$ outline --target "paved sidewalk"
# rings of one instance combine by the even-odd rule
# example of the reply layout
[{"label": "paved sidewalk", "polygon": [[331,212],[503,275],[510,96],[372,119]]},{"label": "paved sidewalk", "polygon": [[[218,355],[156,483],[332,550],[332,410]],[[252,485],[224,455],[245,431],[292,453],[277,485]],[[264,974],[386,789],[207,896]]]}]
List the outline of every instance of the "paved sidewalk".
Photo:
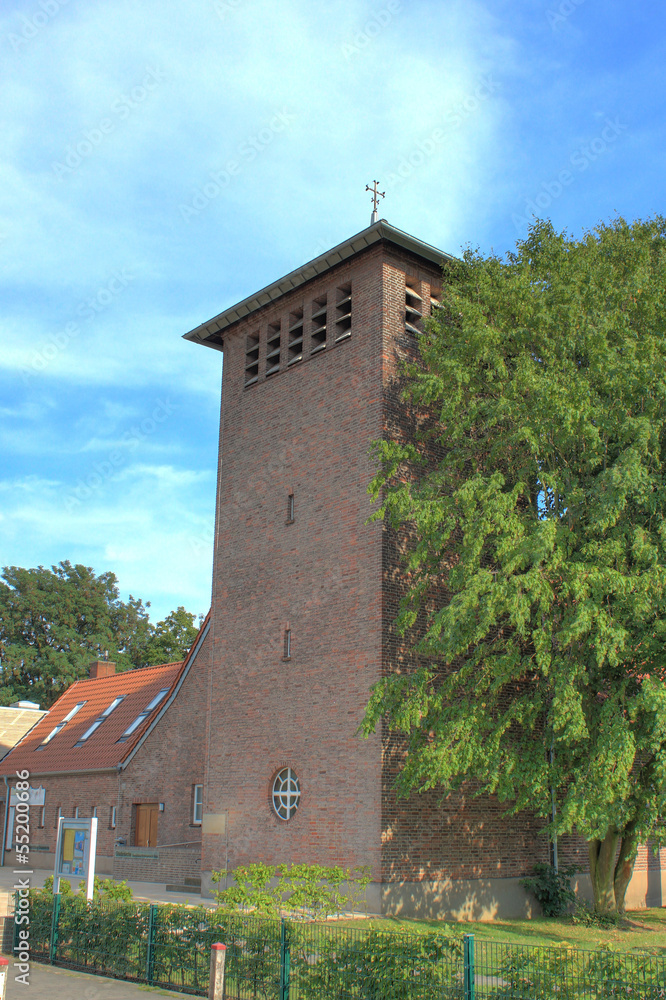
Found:
[{"label": "paved sidewalk", "polygon": [[[194,891],[190,893],[179,893],[167,892],[165,884],[137,881],[128,881],[135,899],[156,902],[178,903],[192,905],[202,905],[212,908],[216,906],[215,901],[201,896]],[[23,871],[18,874],[14,874],[14,867],[7,865],[0,867],[0,892],[12,891],[18,878],[29,878],[31,888],[41,888],[46,878],[53,875],[53,868],[46,869],[34,868],[29,876]],[[72,883],[73,891],[78,891],[78,881],[73,878]],[[101,879],[112,877],[101,873]]]},{"label": "paved sidewalk", "polygon": [[[30,967],[29,982],[27,986],[14,981],[14,970],[10,960],[6,1000],[17,1000],[21,998],[29,1000],[149,1000],[153,997],[183,998],[187,995],[165,990],[71,971],[58,967],[31,962]],[[188,1000],[192,1000],[192,996],[187,994]]]}]

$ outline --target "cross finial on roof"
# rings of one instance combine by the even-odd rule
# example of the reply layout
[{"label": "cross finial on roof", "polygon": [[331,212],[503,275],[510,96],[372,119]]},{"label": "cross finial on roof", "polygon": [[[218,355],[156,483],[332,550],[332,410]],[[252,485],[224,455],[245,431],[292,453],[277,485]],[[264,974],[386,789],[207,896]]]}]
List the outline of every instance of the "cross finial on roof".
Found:
[{"label": "cross finial on roof", "polygon": [[378,192],[378,181],[374,179],[372,188],[366,184],[366,191],[371,191],[373,199],[373,210],[371,218],[371,225],[375,223],[378,219],[378,214],[377,210],[379,197],[385,198],[385,192]]}]

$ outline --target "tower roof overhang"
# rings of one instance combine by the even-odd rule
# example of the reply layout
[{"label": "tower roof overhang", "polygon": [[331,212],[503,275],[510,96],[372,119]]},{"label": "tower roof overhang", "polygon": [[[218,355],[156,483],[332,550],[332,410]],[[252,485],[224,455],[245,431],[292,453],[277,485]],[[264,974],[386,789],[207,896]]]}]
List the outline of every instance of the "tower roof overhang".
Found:
[{"label": "tower roof overhang", "polygon": [[391,243],[439,266],[454,257],[392,226],[384,220],[380,220],[349,239],[232,306],[185,334],[184,339],[223,351],[225,330],[254,312],[268,305],[319,275],[381,241]]}]

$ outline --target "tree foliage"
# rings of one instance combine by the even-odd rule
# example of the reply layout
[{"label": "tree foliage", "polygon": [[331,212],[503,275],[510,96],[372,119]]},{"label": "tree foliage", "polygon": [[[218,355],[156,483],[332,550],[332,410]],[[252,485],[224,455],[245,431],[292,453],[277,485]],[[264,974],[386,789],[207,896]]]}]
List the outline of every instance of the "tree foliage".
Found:
[{"label": "tree foliage", "polygon": [[666,816],[666,492],[664,480],[666,397],[666,220],[601,225],[576,241],[541,221],[505,260],[471,251],[445,273],[441,305],[420,340],[420,362],[410,368],[406,400],[435,419],[429,433],[406,445],[389,441],[378,443],[379,470],[371,490],[383,500],[380,513],[415,537],[407,563],[409,590],[399,617],[399,628],[407,633],[425,617],[416,648],[430,663],[412,674],[391,674],[373,689],[364,727],[370,733],[382,717],[406,736],[408,753],[399,781],[402,792],[473,782],[481,793],[497,795],[513,813],[527,808],[547,819],[556,789],[558,833],[576,831],[588,840],[596,906],[602,911],[622,908],[639,841],[665,840],[660,818]]},{"label": "tree foliage", "polygon": [[196,635],[194,616],[180,607],[155,627],[149,622],[148,605],[131,596],[126,603],[120,599],[115,574],[108,572],[97,576],[91,568],[65,561],[50,569],[40,566],[36,568],[5,567],[0,585],[0,705],[27,698],[47,709],[71,683],[87,675],[90,661],[106,656],[116,663],[119,671],[182,658]]},{"label": "tree foliage", "polygon": [[203,616],[199,614],[198,623],[196,615],[187,611],[183,606],[179,606],[176,610],[171,612],[166,618],[151,629],[149,641],[144,654],[145,663],[149,665],[159,664],[179,660],[190,647],[196,638]]}]

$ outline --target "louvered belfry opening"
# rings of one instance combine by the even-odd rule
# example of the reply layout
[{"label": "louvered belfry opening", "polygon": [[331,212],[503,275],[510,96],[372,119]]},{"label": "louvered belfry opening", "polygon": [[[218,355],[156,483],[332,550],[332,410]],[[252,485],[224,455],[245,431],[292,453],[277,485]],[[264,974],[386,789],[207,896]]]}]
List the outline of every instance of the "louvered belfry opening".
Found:
[{"label": "louvered belfry opening", "polygon": [[278,321],[268,325],[266,364],[266,378],[278,372],[280,368],[281,348],[281,323]]},{"label": "louvered belfry opening", "polygon": [[335,325],[336,323],[335,339],[336,343],[351,336],[352,312],[351,283],[347,283],[337,288],[336,314]]},{"label": "louvered belfry opening", "polygon": [[259,332],[247,335],[246,342],[245,383],[246,387],[258,381],[259,371],[259,351],[260,339]]},{"label": "louvered belfry opening", "polygon": [[422,297],[416,289],[418,283],[416,279],[406,277],[405,296],[405,331],[413,335],[419,335],[422,331],[423,305]]},{"label": "louvered belfry opening", "polygon": [[311,354],[314,354],[326,348],[327,334],[327,295],[324,294],[313,300],[312,304],[311,321]]},{"label": "louvered belfry opening", "polygon": [[304,327],[303,318],[303,308],[299,307],[291,312],[289,318],[288,343],[288,367],[293,364],[302,360],[303,356],[303,331]]}]

